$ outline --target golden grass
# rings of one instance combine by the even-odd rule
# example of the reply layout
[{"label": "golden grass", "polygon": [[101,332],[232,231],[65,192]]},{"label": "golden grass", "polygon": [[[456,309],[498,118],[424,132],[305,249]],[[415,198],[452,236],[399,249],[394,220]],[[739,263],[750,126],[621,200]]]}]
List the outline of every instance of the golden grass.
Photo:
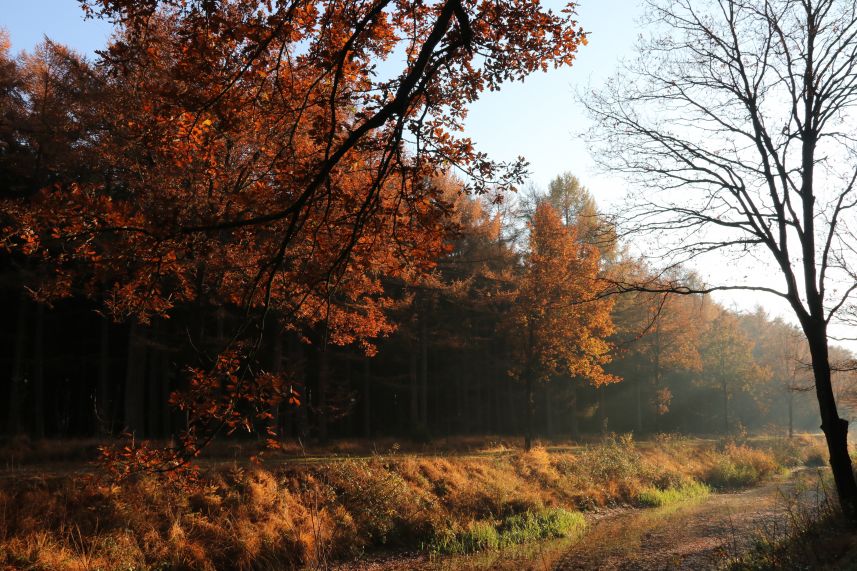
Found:
[{"label": "golden grass", "polygon": [[[375,548],[419,548],[470,529],[470,536],[523,514],[561,513],[607,505],[635,505],[642,491],[675,489],[697,481],[721,488],[749,485],[799,460],[800,450],[816,455],[817,445],[809,440],[796,444],[773,440],[755,445],[709,442],[670,436],[640,446],[625,435],[587,446],[550,449],[537,447],[527,453],[491,442],[490,452],[470,449],[476,453],[444,456],[393,453],[361,458],[338,458],[306,464],[270,465],[267,469],[243,467],[234,462],[207,469],[201,482],[188,493],[151,476],[116,485],[70,474],[48,478],[6,478],[0,488],[0,567],[52,570],[125,569],[287,569],[351,559]],[[471,542],[490,547],[496,543],[488,539]]]}]

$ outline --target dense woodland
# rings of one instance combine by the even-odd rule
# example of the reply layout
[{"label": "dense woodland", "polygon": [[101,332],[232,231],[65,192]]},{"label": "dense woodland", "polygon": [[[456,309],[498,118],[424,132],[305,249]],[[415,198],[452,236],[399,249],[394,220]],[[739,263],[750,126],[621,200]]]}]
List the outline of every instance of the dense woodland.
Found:
[{"label": "dense woodland", "polygon": [[[515,63],[499,52],[490,52],[485,70],[425,66],[424,85],[406,69],[400,80],[417,86],[409,104],[363,65],[395,48],[388,28],[405,25],[367,12],[373,35],[362,48],[346,43],[356,61],[337,60],[323,43],[341,41],[311,31],[295,14],[240,12],[255,3],[241,2],[215,20],[202,4],[136,13],[132,3],[87,2],[88,9],[125,17],[111,45],[94,62],[48,39],[31,53],[12,54],[8,38],[0,35],[0,291],[3,315],[0,349],[3,432],[37,438],[131,434],[137,439],[233,437],[314,440],[390,436],[423,440],[442,435],[485,433],[534,437],[578,436],[612,431],[713,433],[765,428],[815,430],[819,426],[806,343],[795,326],[762,311],[740,314],[706,295],[611,290],[617,277],[645,282],[700,281],[680,265],[664,268],[633,256],[597,203],[597,192],[566,172],[545,188],[522,188],[522,164],[495,165],[443,129],[464,117],[459,104],[475,97],[467,81],[493,84],[548,65],[566,65],[585,36],[568,17],[544,17],[525,40],[533,56]],[[455,11],[458,26],[435,57],[444,58],[478,36]],[[836,372],[835,387],[847,403],[851,373]],[[294,26],[289,41],[262,35],[273,26]],[[389,134],[358,139],[398,116]],[[533,14],[495,14],[508,26]],[[833,347],[832,363],[847,363],[852,355]],[[435,94],[460,102],[433,108]],[[454,13],[439,13],[447,27]],[[438,41],[424,28],[425,42]]]},{"label": "dense woodland", "polygon": [[[558,176],[547,189],[524,189],[499,200],[488,195],[468,195],[455,177],[439,176],[431,182],[443,207],[442,245],[419,276],[377,275],[377,288],[354,314],[333,315],[321,303],[302,316],[272,307],[253,353],[253,370],[283,376],[290,397],[277,402],[248,432],[264,437],[264,426],[275,424],[283,438],[315,439],[388,436],[428,439],[434,436],[477,433],[524,434],[527,421],[526,390],[534,391],[534,433],[543,437],[591,434],[607,431],[715,433],[769,427],[815,429],[818,421],[805,345],[795,327],[765,314],[732,312],[705,295],[642,293],[594,296],[602,278],[618,274],[656,277],[663,271],[631,256],[598,210],[593,192],[568,173]],[[171,404],[171,393],[187,389],[194,370],[211,366],[248,319],[246,309],[212,291],[206,280],[228,279],[222,266],[209,270],[199,260],[192,293],[169,303],[169,311],[138,312],[117,306],[115,277],[94,274],[81,260],[63,259],[68,275],[57,272],[14,224],[26,207],[28,216],[69,181],[104,180],[122,190],[121,175],[89,160],[107,111],[89,108],[93,100],[108,100],[101,67],[48,40],[32,54],[11,55],[6,41],[1,62],[3,119],[0,164],[5,215],[2,285],[3,322],[0,361],[3,383],[3,432],[41,437],[100,436],[131,433],[139,437],[166,438],[184,429],[187,414]],[[366,320],[367,334],[351,332],[331,320]],[[838,388],[850,391],[848,373],[840,373]],[[845,363],[851,356],[840,350],[835,360]],[[538,307],[552,309],[537,319]]]}]

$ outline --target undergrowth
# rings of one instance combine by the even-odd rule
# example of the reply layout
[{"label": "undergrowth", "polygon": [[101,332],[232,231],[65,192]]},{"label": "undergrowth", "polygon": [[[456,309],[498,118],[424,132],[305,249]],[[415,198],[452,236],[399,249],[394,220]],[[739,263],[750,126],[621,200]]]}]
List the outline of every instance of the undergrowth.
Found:
[{"label": "undergrowth", "polygon": [[498,446],[461,455],[380,454],[367,459],[343,457],[307,464],[269,462],[267,469],[233,462],[214,464],[189,489],[172,486],[152,476],[115,484],[71,472],[53,477],[5,477],[0,485],[0,567],[40,570],[268,569],[284,570],[351,560],[375,549],[425,549],[434,553],[465,553],[497,549],[533,540],[581,534],[586,524],[581,512],[600,506],[659,505],[705,494],[709,487],[721,489],[752,484],[814,453],[814,442],[802,442],[803,458],[774,439],[761,444],[704,442],[673,435],[638,444],[629,436],[615,436],[585,447],[549,449],[538,446],[528,453]]},{"label": "undergrowth", "polygon": [[[818,471],[814,477],[799,479],[794,489],[782,493],[780,499],[783,517],[773,516],[757,524],[748,544],[740,538],[731,538],[727,541],[724,556],[728,569],[735,571],[762,571],[788,569],[857,569],[857,540],[853,532],[853,525],[846,521],[836,503],[829,474]],[[815,461],[810,457],[809,462]]]}]

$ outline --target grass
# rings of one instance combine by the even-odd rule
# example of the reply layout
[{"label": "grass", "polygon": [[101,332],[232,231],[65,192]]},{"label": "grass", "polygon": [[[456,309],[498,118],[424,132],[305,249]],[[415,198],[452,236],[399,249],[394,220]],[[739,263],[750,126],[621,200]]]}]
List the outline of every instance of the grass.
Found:
[{"label": "grass", "polygon": [[710,494],[711,488],[702,482],[690,481],[680,485],[664,489],[660,489],[656,487],[647,487],[642,489],[638,495],[637,501],[640,506],[645,507],[661,507],[685,501],[704,498]]},{"label": "grass", "polygon": [[[423,549],[439,554],[500,550],[536,540],[576,536],[585,530],[584,511],[603,506],[660,505],[702,495],[708,486],[719,489],[750,485],[783,468],[783,458],[795,458],[795,451],[780,450],[783,444],[773,440],[757,444],[721,443],[667,435],[639,444],[629,436],[615,436],[584,446],[561,445],[524,452],[498,441],[460,445],[449,455],[402,453],[391,445],[390,452],[362,457],[318,457],[309,463],[271,457],[264,468],[227,460],[209,461],[199,482],[183,490],[151,475],[117,485],[67,470],[35,476],[33,470],[9,471],[0,484],[0,567],[40,570],[135,569],[142,570],[289,569],[351,560],[376,549]],[[804,448],[812,453],[814,445],[808,441]],[[27,451],[18,449],[15,457],[24,457]]]},{"label": "grass", "polygon": [[[787,569],[857,569],[857,537],[854,533],[853,524],[846,521],[836,503],[830,473],[818,471],[813,475],[803,475],[794,488],[781,494],[780,501],[785,516],[764,521],[757,525],[750,539],[749,548],[737,548],[742,541],[731,540],[725,543],[730,547],[725,554],[726,568],[735,571],[761,571]],[[807,461],[814,462],[814,456],[810,456]]]},{"label": "grass", "polygon": [[541,540],[576,537],[583,535],[587,525],[584,517],[581,513],[560,508],[550,508],[535,512],[526,512],[507,517],[502,522],[478,521],[471,521],[462,530],[447,530],[438,534],[428,546],[428,551],[434,555],[463,555],[482,551],[502,549]]}]

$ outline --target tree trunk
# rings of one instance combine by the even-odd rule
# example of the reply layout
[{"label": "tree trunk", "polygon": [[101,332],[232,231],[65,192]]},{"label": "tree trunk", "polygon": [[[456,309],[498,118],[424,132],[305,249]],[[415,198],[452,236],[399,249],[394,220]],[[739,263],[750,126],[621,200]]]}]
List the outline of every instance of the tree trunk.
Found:
[{"label": "tree trunk", "polygon": [[857,519],[857,486],[847,445],[848,421],[839,417],[832,386],[826,330],[824,324],[810,329],[806,329],[812,361],[816,392],[822,420],[821,428],[825,435],[829,453],[829,459],[841,507],[845,515],[853,520]]},{"label": "tree trunk", "polygon": [[420,417],[419,424],[422,431],[422,437],[427,437],[429,429],[428,420],[428,344],[427,317],[424,312],[420,319],[420,367],[419,374],[420,396]]},{"label": "tree trunk", "polygon": [[[166,413],[164,409],[167,403],[163,401],[164,365],[164,356],[162,350],[157,345],[153,345],[148,352],[148,371],[147,402],[146,413],[147,419],[146,434],[150,437],[161,437],[162,415]],[[154,343],[158,343],[158,335],[160,328],[158,322],[153,320],[150,337]]]},{"label": "tree trunk", "polygon": [[790,439],[793,438],[793,415],[794,395],[794,391],[789,389],[788,402],[788,436]]},{"label": "tree trunk", "polygon": [[29,301],[26,291],[22,291],[19,301],[18,306],[15,334],[13,361],[13,367],[8,395],[8,424],[7,429],[10,434],[14,435],[19,433],[21,429],[21,401],[21,387],[24,381],[26,366],[26,348]]},{"label": "tree trunk", "polygon": [[110,336],[110,321],[108,317],[102,316],[100,320],[99,368],[99,385],[96,408],[99,422],[99,431],[107,434],[111,434],[113,430],[113,424],[110,379],[110,350],[109,346]]},{"label": "tree trunk", "polygon": [[532,447],[533,431],[534,402],[533,395],[533,382],[531,374],[527,374],[525,381],[525,434],[524,447],[525,451],[530,451]]},{"label": "tree trunk", "polygon": [[723,426],[724,434],[728,434],[729,432],[728,399],[728,390],[725,381],[721,383],[723,406],[723,416],[724,422]]},{"label": "tree trunk", "polygon": [[33,393],[34,409],[33,407],[34,418],[33,433],[35,438],[44,438],[45,434],[44,389],[44,305],[40,303],[36,305],[36,316],[34,337],[33,366]]},{"label": "tree trunk", "polygon": [[532,322],[528,326],[528,340],[526,361],[525,374],[525,424],[524,428],[525,432],[524,447],[525,451],[530,451],[532,447],[533,431],[533,416],[534,412],[533,385],[534,365],[533,361],[534,339],[534,332]]},{"label": "tree trunk", "polygon": [[547,382],[544,387],[546,432],[547,438],[552,438],[554,434],[554,425],[553,390],[553,382]]},{"label": "tree trunk", "polygon": [[417,439],[421,433],[420,418],[420,392],[418,368],[418,355],[416,350],[412,348],[409,357],[409,410],[410,422],[409,424],[410,434],[413,439]]},{"label": "tree trunk", "polygon": [[571,408],[570,412],[571,432],[572,438],[577,441],[580,437],[579,418],[579,413],[578,400],[579,396],[578,379],[572,378],[571,381]]},{"label": "tree trunk", "polygon": [[643,424],[642,419],[642,378],[638,375],[635,382],[636,408],[636,431],[638,436],[642,434],[642,428]]},{"label": "tree trunk", "polygon": [[126,370],[124,402],[124,423],[127,431],[140,437],[144,435],[145,417],[144,419],[145,387],[144,378],[146,359],[146,350],[141,341],[140,327],[136,322],[132,322],[129,328],[128,337],[128,350]]},{"label": "tree trunk", "polygon": [[372,413],[371,402],[371,362],[369,357],[363,357],[363,433],[366,438],[371,438],[372,432],[371,411]]},{"label": "tree trunk", "polygon": [[318,421],[318,435],[320,443],[325,444],[328,439],[327,406],[327,391],[329,379],[329,364],[330,352],[325,343],[322,347],[318,356],[319,360],[318,367],[317,399]]}]

